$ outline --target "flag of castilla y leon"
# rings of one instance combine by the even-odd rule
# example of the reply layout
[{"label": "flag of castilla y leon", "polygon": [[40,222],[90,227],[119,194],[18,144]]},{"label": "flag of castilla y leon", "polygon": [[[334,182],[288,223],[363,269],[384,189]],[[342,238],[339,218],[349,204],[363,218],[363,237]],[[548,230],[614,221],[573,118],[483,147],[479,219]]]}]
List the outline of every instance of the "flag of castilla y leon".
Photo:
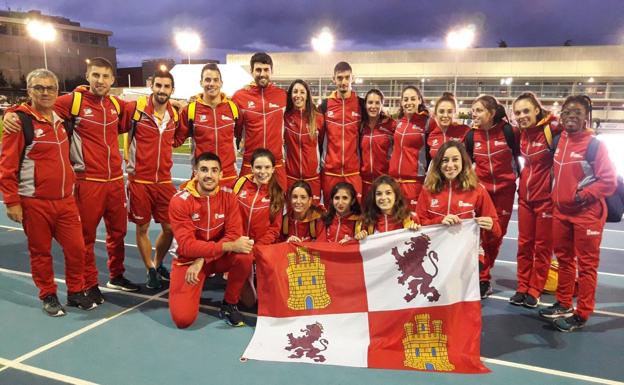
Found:
[{"label": "flag of castilla y leon", "polygon": [[478,285],[478,261],[479,229],[474,221],[467,221],[458,226],[432,226],[417,232],[401,230],[370,236],[363,242],[343,246],[333,243],[287,243],[258,247],[257,264],[259,310],[255,333],[242,357],[251,359],[339,365],[361,367],[471,373],[489,372],[480,361],[481,306]]}]

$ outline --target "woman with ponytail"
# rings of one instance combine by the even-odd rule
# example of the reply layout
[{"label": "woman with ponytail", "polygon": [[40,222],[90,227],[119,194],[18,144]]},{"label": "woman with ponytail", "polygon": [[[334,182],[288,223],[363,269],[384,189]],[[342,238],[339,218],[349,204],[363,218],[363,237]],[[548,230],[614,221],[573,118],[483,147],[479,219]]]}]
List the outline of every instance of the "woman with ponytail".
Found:
[{"label": "woman with ponytail", "polygon": [[361,158],[362,196],[366,197],[367,193],[375,179],[380,176],[388,173],[388,166],[393,144],[393,136],[396,126],[396,121],[386,114],[383,110],[384,94],[378,89],[370,89],[365,96],[365,110],[362,117],[360,150],[361,148]]},{"label": "woman with ponytail", "polygon": [[466,133],[471,129],[467,125],[454,122],[453,120],[457,112],[457,102],[455,96],[449,92],[444,92],[440,98],[436,102],[434,108],[434,117],[436,118],[431,121],[430,130],[427,143],[429,148],[429,158],[433,159],[441,146],[448,141],[453,140],[462,142]]},{"label": "woman with ponytail", "polygon": [[553,156],[560,129],[556,118],[542,107],[541,103],[533,93],[525,92],[516,98],[512,106],[515,119],[520,130],[520,153],[525,162],[521,172],[519,182],[518,214],[517,288],[515,293],[509,300],[510,304],[533,308],[537,307],[541,293],[544,288],[549,270],[552,251],[552,204],[551,195]]},{"label": "woman with ponytail", "polygon": [[286,172],[288,190],[297,180],[305,180],[310,186],[312,190],[312,198],[315,204],[320,204],[321,186],[319,177],[320,167],[320,158],[318,142],[319,131],[324,125],[323,115],[319,113],[313,103],[309,85],[301,79],[297,79],[290,85],[287,94],[286,110],[284,114],[284,141],[286,153]]},{"label": "woman with ponytail", "polygon": [[401,94],[400,108],[397,125],[394,135],[394,150],[391,155],[388,174],[394,178],[399,184],[407,205],[411,212],[415,212],[417,200],[423,185],[427,164],[426,138],[429,124],[429,114],[421,92],[417,87],[411,85],[404,88]]},{"label": "woman with ponytail", "polygon": [[483,262],[480,273],[480,288],[482,300],[492,294],[491,277],[490,272],[498,255],[512,212],[519,168],[517,158],[519,150],[519,133],[509,123],[504,106],[499,103],[492,95],[482,95],[475,100],[472,106],[473,129],[468,132],[465,137],[465,142],[467,150],[474,162],[476,175],[489,194],[496,208],[501,230],[500,235],[490,232],[482,232]]},{"label": "woman with ponytail", "polygon": [[303,180],[297,180],[290,186],[288,194],[288,212],[283,215],[281,232],[282,232],[281,240],[288,242],[299,242],[316,240],[320,234],[324,232],[324,223],[322,219],[323,211],[313,203],[312,190],[309,184]]}]

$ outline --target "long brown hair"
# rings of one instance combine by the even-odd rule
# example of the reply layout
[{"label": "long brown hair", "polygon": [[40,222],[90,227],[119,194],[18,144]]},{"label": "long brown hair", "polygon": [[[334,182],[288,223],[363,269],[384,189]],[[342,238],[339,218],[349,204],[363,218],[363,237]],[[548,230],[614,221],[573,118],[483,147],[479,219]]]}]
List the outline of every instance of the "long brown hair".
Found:
[{"label": "long brown hair", "polygon": [[547,112],[539,100],[533,92],[528,91],[524,92],[517,97],[512,104],[512,109],[518,101],[523,100],[527,100],[536,108],[540,110],[536,117],[536,122],[538,123],[545,117],[550,113]]},{"label": "long brown hair", "polygon": [[499,123],[502,121],[509,122],[504,105],[500,104],[497,99],[493,96],[489,95],[480,95],[473,103],[473,105],[479,101],[493,116],[493,126]]},{"label": "long brown hair", "polygon": [[330,226],[336,214],[336,211],[333,204],[333,197],[337,194],[339,190],[343,189],[349,192],[351,198],[350,213],[353,215],[361,215],[361,208],[359,203],[357,199],[357,194],[352,184],[347,182],[339,182],[331,189],[329,202],[329,206],[327,211],[323,217],[323,221],[326,227]]},{"label": "long brown hair", "polygon": [[[428,110],[426,105],[425,100],[421,91],[419,88],[413,85],[409,85],[405,87],[404,87],[401,92],[401,99],[402,101],[403,95],[406,91],[410,89],[415,91],[422,102],[418,105],[418,110],[417,108],[418,113],[425,111],[428,113]],[[400,102],[400,106],[398,118],[401,119],[405,114],[403,110],[402,103]]]},{"label": "long brown hair", "polygon": [[[313,198],[313,194],[310,184],[303,180],[297,180],[289,187],[287,195],[288,197],[288,203],[290,208],[292,198],[291,200],[292,194],[295,188],[301,188],[305,190],[311,201]],[[312,203],[305,215],[306,219],[310,213],[317,213],[321,214],[323,211]]]},{"label": "long brown hair", "polygon": [[305,88],[306,92],[306,96],[305,109],[303,113],[305,118],[308,123],[309,131],[312,136],[316,136],[318,131],[316,125],[316,115],[318,111],[312,100],[312,97],[309,86],[304,80],[300,79],[295,79],[290,85],[287,92],[286,110],[284,111],[287,113],[291,111],[295,108],[292,99],[292,95],[295,84],[300,84]]},{"label": "long brown hair", "polygon": [[[281,215],[284,207],[284,196],[283,191],[278,182],[275,170],[268,183],[268,187],[270,202],[270,222],[274,220],[276,215]],[[252,169],[255,162],[258,158],[265,157],[269,159],[273,167],[277,164],[274,156],[271,151],[265,148],[258,148],[252,153],[251,162],[250,162]]]},{"label": "long brown hair", "polygon": [[375,226],[379,217],[383,214],[377,205],[375,199],[377,189],[380,185],[385,184],[389,185],[392,189],[395,195],[395,203],[391,215],[394,220],[401,221],[409,217],[410,213],[399,185],[394,178],[387,175],[383,175],[376,178],[373,182],[365,198],[363,217],[364,226]]},{"label": "long brown hair", "polygon": [[461,143],[457,141],[452,140],[444,143],[440,148],[433,159],[424,182],[424,188],[433,193],[438,193],[443,189],[444,185],[447,181],[440,169],[446,150],[453,147],[457,148],[462,158],[462,169],[460,173],[457,177],[460,186],[463,191],[467,191],[475,189],[478,183],[478,179],[472,167],[471,159],[466,150],[465,146]]},{"label": "long brown hair", "polygon": [[[382,91],[376,88],[374,88],[369,90],[366,94],[364,98],[364,102],[366,106],[367,99],[371,95],[375,95],[379,96],[381,104],[379,115],[378,122],[384,122],[388,117],[384,111],[383,112],[384,95]],[[370,118],[368,114],[367,108],[365,108],[362,114],[361,125],[362,130],[369,124]]]}]

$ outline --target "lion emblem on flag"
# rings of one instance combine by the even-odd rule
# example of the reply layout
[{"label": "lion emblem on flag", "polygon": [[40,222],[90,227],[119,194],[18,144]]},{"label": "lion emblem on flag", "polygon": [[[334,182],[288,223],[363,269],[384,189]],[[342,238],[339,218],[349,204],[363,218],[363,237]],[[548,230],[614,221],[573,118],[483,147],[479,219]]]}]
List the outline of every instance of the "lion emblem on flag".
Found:
[{"label": "lion emblem on flag", "polygon": [[[302,358],[304,355],[316,362],[323,362],[326,360],[324,356],[318,353],[326,350],[328,343],[327,339],[321,338],[323,331],[323,326],[318,322],[310,325],[306,325],[305,329],[299,329],[303,334],[302,336],[294,337],[292,333],[288,333],[287,336],[289,340],[289,345],[285,347],[285,350],[292,351],[294,352],[288,358]],[[321,349],[313,345],[317,342],[320,343],[323,348]]]},{"label": "lion emblem on flag", "polygon": [[[398,278],[398,283],[404,285],[409,279],[408,286],[409,292],[403,297],[408,303],[420,294],[427,298],[429,302],[435,302],[439,300],[440,294],[436,288],[431,285],[433,280],[438,275],[438,268],[436,262],[438,258],[437,252],[432,250],[428,251],[431,241],[430,237],[425,234],[416,237],[412,237],[404,244],[409,246],[409,249],[400,254],[397,247],[392,247],[391,254],[396,258],[396,263],[401,274]],[[425,264],[428,258],[435,269],[435,273],[431,274],[425,270]]]}]

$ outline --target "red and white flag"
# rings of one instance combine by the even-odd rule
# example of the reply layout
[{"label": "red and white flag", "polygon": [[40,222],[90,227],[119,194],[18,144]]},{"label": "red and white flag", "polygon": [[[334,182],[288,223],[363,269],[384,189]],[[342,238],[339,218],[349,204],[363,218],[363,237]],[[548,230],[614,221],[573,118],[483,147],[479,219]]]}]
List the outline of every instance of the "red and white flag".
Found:
[{"label": "red and white flag", "polygon": [[255,333],[242,357],[251,359],[290,362],[301,362],[375,368],[410,369],[446,372],[483,373],[489,371],[480,362],[481,308],[479,290],[478,263],[479,229],[475,221],[466,221],[457,226],[431,226],[416,232],[401,230],[370,236],[361,243],[341,246],[334,243],[286,243],[258,247],[257,262],[258,290],[258,318]]}]

